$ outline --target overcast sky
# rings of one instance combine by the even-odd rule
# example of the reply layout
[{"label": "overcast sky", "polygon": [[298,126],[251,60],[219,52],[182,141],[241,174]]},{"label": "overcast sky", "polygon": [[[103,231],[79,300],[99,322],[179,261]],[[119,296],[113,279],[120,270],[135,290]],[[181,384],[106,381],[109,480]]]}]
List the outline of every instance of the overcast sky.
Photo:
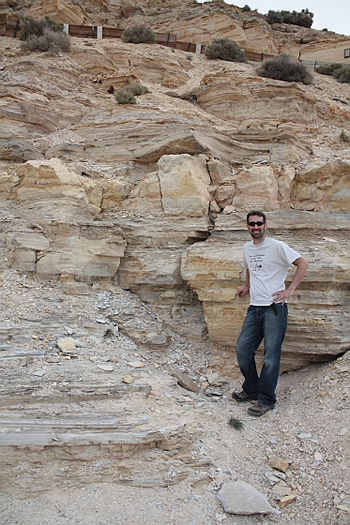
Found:
[{"label": "overcast sky", "polygon": [[225,4],[231,4],[240,7],[247,5],[253,10],[256,9],[261,14],[267,14],[269,10],[278,11],[284,10],[292,12],[294,10],[298,12],[307,8],[314,14],[312,28],[319,30],[326,28],[339,34],[350,36],[350,0],[260,0],[225,0]]}]

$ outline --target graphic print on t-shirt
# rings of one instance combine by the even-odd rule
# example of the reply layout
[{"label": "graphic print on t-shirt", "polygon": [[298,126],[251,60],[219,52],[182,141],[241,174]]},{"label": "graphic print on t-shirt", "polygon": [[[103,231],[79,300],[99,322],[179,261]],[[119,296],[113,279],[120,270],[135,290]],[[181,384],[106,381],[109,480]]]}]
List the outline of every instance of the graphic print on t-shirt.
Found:
[{"label": "graphic print on t-shirt", "polygon": [[262,270],[265,254],[255,254],[253,255],[249,255],[250,262],[249,267],[250,271],[254,272],[258,272]]}]

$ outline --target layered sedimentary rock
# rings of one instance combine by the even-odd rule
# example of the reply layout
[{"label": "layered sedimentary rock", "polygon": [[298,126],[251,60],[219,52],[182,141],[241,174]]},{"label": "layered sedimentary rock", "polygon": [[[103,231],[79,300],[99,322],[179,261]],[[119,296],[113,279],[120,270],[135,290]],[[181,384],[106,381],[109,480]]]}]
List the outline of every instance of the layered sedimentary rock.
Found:
[{"label": "layered sedimentary rock", "polygon": [[[349,347],[347,328],[349,320],[347,283],[350,270],[348,251],[349,241],[348,212],[339,212],[331,214],[327,212],[303,212],[285,211],[267,213],[269,235],[286,242],[309,260],[309,269],[302,283],[289,301],[289,327],[283,348],[282,369],[289,369],[309,362],[328,359],[332,353],[336,356],[345,351]],[[234,358],[229,349],[235,344],[249,300],[239,300],[235,293],[237,286],[244,282],[244,273],[242,267],[242,245],[250,239],[245,229],[244,215],[233,214],[220,217],[210,240],[188,248],[182,259],[181,274],[196,292],[202,303],[210,340],[224,348],[214,354],[213,361],[220,369],[229,368],[232,374],[235,370]],[[286,281],[291,281],[293,273],[292,267]],[[307,231],[309,239],[307,243],[304,238]],[[323,332],[322,340],[318,337]]]},{"label": "layered sedimentary rock", "polygon": [[[13,228],[8,228],[5,234],[5,241],[10,259],[15,267],[25,273],[58,277],[70,275],[78,281],[90,282],[96,279],[106,278],[111,279],[115,274],[123,257],[126,244],[123,234],[114,224],[101,221],[95,222],[89,212],[89,201],[83,185],[76,174],[68,169],[58,160],[49,161],[31,161],[19,167],[17,174],[19,181],[15,186],[13,195],[18,203],[18,209],[23,221],[20,226],[14,221]],[[30,202],[30,212],[25,211]],[[34,225],[31,221],[37,221]]]},{"label": "layered sedimentary rock", "polygon": [[[308,274],[290,302],[290,324],[283,357],[283,370],[313,361],[329,359],[349,348],[348,322],[349,236],[349,195],[350,153],[347,143],[339,137],[348,126],[350,101],[347,87],[330,78],[316,76],[311,86],[262,79],[252,65],[209,61],[204,57],[162,47],[128,45],[118,41],[96,41],[91,44],[73,38],[71,53],[58,57],[22,52],[17,41],[1,39],[2,53],[0,118],[1,208],[0,238],[7,264],[32,278],[69,281],[71,294],[75,285],[117,284],[141,297],[158,316],[159,323],[176,333],[211,349],[211,363],[225,374],[236,374],[234,352],[236,339],[247,304],[235,298],[235,289],[242,279],[241,247],[248,238],[244,223],[247,210],[258,207],[268,212],[269,233],[287,242],[310,260]],[[119,88],[132,80],[146,85],[149,90],[132,105],[117,105],[114,94]],[[155,341],[153,325],[144,340]]]}]

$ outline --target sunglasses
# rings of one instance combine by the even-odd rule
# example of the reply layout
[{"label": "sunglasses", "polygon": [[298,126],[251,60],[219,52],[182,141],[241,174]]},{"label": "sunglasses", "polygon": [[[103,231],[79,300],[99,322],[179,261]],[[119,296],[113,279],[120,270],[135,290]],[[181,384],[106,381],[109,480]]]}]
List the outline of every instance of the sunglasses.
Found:
[{"label": "sunglasses", "polygon": [[250,221],[249,223],[248,221],[248,224],[250,227],[254,227],[256,225],[260,227],[266,223],[264,221],[260,221],[254,222],[255,221]]}]

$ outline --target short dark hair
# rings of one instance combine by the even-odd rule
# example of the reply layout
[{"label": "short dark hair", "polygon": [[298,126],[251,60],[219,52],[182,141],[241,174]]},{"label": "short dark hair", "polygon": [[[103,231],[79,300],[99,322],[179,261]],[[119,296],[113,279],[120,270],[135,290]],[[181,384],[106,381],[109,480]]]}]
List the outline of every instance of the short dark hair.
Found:
[{"label": "short dark hair", "polygon": [[263,218],[263,222],[266,223],[266,215],[262,211],[256,210],[251,210],[247,215],[247,223],[248,223],[251,216],[256,216],[261,217]]}]

